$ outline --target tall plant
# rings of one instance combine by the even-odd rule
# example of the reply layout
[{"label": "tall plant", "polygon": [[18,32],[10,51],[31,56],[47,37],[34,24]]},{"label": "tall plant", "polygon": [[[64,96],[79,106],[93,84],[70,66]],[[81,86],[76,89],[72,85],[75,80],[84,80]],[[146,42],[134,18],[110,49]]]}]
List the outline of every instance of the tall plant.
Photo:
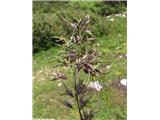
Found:
[{"label": "tall plant", "polygon": [[[64,20],[70,24],[70,25],[73,29],[73,31],[70,38],[68,39],[63,39],[65,44],[63,46],[63,50],[60,54],[57,60],[60,64],[58,65],[67,66],[72,70],[72,77],[73,89],[71,89],[64,84],[65,92],[63,95],[66,95],[70,97],[74,103],[77,109],[79,114],[80,120],[90,120],[94,117],[96,112],[98,112],[90,108],[90,110],[87,106],[88,103],[91,102],[91,99],[94,93],[94,91],[89,87],[90,85],[83,78],[79,73],[83,72],[85,73],[91,81],[95,76],[103,74],[100,69],[96,68],[95,65],[97,65],[99,56],[96,49],[96,45],[97,41],[94,35],[90,30],[89,27],[90,19],[89,15],[88,15],[83,18],[79,20],[76,19],[76,23],[72,23],[65,19]],[[57,99],[61,102],[66,106],[71,109],[73,109],[73,102],[72,104],[69,100],[65,100]]]}]

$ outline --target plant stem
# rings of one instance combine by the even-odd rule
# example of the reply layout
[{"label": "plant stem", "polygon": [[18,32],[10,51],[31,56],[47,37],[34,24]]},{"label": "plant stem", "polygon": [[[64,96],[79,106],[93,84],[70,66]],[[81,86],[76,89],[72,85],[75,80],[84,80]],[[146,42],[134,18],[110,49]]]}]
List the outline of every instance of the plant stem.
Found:
[{"label": "plant stem", "polygon": [[79,98],[77,92],[77,74],[75,65],[74,64],[73,75],[74,84],[75,94],[75,98],[77,105],[78,110],[80,118],[80,120],[84,120],[80,109]]}]

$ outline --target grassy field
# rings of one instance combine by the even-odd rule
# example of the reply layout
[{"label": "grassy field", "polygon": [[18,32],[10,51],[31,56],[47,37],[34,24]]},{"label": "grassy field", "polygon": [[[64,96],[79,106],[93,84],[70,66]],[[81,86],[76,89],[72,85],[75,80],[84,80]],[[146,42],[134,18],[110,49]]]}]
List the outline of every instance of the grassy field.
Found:
[{"label": "grassy field", "polygon": [[[103,57],[102,61],[104,62],[106,67],[111,66],[108,70],[110,73],[104,76],[96,78],[100,81],[100,84],[104,87],[92,97],[95,99],[98,101],[90,106],[98,110],[98,112],[96,115],[95,120],[127,120],[127,106],[126,97],[127,95],[125,86],[120,85],[119,80],[127,78],[127,59],[126,55],[127,51],[127,17],[121,17],[111,16],[115,20],[109,21],[110,25],[108,29],[113,29],[106,37],[105,35],[98,38],[98,50],[103,53]],[[55,47],[46,51],[42,51],[33,55],[33,118],[53,118],[56,120],[78,120],[79,115],[76,110],[72,111],[67,108],[55,99],[59,98],[59,93],[63,92],[63,86],[60,86],[60,83],[63,82],[70,86],[70,80],[56,81],[50,81],[50,77],[52,76],[52,72],[61,71],[71,77],[71,71],[64,67],[54,68],[52,67],[55,65],[54,62],[51,62],[55,57],[61,48],[59,47]],[[106,21],[110,19],[106,17]]]}]

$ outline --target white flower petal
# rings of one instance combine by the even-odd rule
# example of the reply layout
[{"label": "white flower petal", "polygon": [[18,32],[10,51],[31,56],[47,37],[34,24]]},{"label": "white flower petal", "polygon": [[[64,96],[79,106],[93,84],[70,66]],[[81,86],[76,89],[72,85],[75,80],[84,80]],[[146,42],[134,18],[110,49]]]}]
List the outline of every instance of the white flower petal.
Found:
[{"label": "white flower petal", "polygon": [[124,56],[120,55],[119,54],[119,58],[122,58]]},{"label": "white flower petal", "polygon": [[120,82],[122,85],[127,86],[127,79],[122,79]]},{"label": "white flower petal", "polygon": [[57,85],[58,87],[62,86],[62,83],[58,83]]},{"label": "white flower petal", "polygon": [[87,86],[93,88],[98,91],[99,91],[103,88],[102,87],[99,83],[100,82],[97,81],[93,82],[89,82],[91,83]]},{"label": "white flower petal", "polygon": [[107,65],[107,67],[106,65],[107,69],[110,69],[112,65]]},{"label": "white flower petal", "polygon": [[114,21],[114,19],[112,18],[110,18],[109,21]]}]

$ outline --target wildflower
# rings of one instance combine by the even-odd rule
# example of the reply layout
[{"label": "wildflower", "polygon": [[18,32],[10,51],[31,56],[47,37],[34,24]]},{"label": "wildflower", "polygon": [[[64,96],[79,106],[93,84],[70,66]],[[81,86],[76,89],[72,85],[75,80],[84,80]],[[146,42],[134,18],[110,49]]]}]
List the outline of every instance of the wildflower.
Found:
[{"label": "wildflower", "polygon": [[120,82],[122,85],[127,86],[127,79],[122,79]]},{"label": "wildflower", "polygon": [[103,88],[102,87],[99,83],[100,82],[97,81],[93,82],[89,82],[91,83],[87,86],[95,89],[98,91],[99,91]]},{"label": "wildflower", "polygon": [[110,18],[109,21],[114,21],[114,19],[112,18]]},{"label": "wildflower", "polygon": [[39,73],[42,73],[44,71],[40,70]]},{"label": "wildflower", "polygon": [[124,13],[116,14],[114,15],[117,17],[126,17],[127,15],[127,13],[125,11]]},{"label": "wildflower", "polygon": [[62,86],[62,83],[61,82],[57,84],[58,87]]},{"label": "wildflower", "polygon": [[126,15],[124,14],[122,14],[122,17],[126,17]]},{"label": "wildflower", "polygon": [[107,16],[107,18],[111,18],[111,16]]},{"label": "wildflower", "polygon": [[122,58],[124,56],[120,55],[119,54],[119,58]]},{"label": "wildflower", "polygon": [[112,65],[107,65],[106,68],[109,69],[110,69]]},{"label": "wildflower", "polygon": [[115,14],[116,17],[121,17],[121,14]]}]

